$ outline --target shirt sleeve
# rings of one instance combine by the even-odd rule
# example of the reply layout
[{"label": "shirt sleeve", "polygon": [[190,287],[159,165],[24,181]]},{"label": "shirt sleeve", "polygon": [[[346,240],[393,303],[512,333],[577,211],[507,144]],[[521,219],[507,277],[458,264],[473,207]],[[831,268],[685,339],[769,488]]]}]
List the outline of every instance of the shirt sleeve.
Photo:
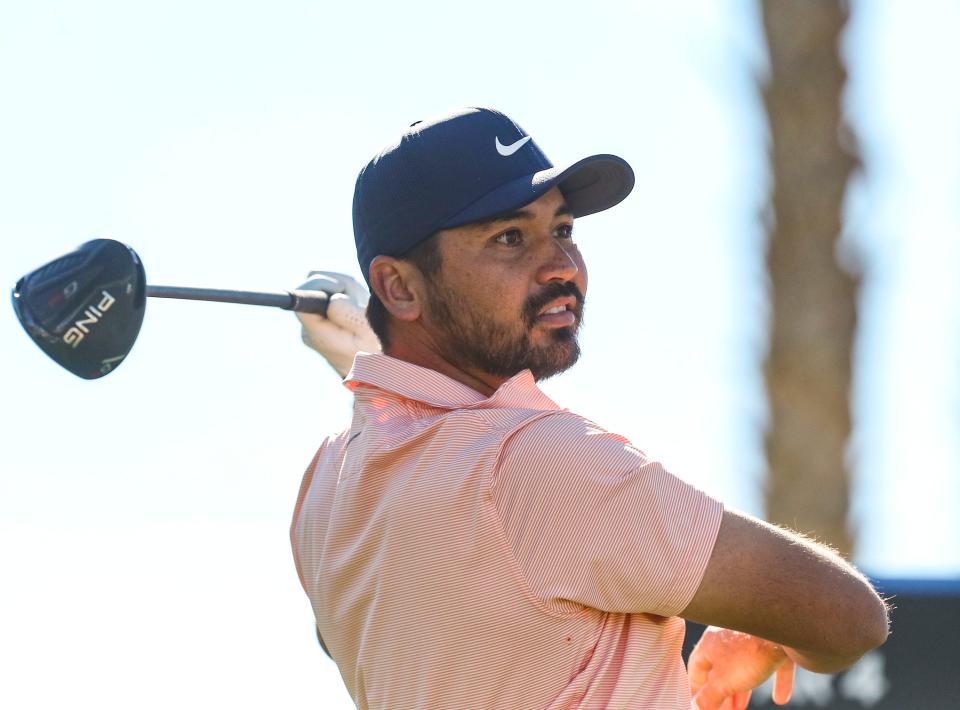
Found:
[{"label": "shirt sleeve", "polygon": [[649,613],[673,617],[685,608],[697,591],[715,542],[723,510],[722,504],[670,473],[619,436],[571,413],[560,412],[538,419],[518,429],[505,441],[490,488],[509,546],[531,591],[549,607],[559,612],[572,612],[583,606],[619,613]]}]

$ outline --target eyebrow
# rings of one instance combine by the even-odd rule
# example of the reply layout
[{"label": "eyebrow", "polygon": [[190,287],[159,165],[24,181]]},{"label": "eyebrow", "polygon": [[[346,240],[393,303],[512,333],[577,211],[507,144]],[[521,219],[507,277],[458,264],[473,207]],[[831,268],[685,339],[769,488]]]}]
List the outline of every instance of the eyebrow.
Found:
[{"label": "eyebrow", "polygon": [[[488,219],[472,223],[472,225],[478,228],[485,229],[500,223],[518,220],[526,220],[533,219],[534,215],[531,211],[524,209],[518,209],[498,215]],[[564,201],[557,209],[554,214],[554,218],[561,216],[573,215],[572,209]]]}]

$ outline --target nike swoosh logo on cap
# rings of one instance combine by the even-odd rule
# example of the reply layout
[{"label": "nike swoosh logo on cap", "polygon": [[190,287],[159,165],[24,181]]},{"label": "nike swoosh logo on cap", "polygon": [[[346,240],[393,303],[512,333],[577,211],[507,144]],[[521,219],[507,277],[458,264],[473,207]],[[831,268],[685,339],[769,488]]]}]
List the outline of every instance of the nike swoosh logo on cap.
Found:
[{"label": "nike swoosh logo on cap", "polygon": [[502,156],[507,157],[518,151],[525,143],[531,139],[531,136],[526,136],[511,144],[506,146],[501,143],[498,136],[495,140],[497,152]]}]

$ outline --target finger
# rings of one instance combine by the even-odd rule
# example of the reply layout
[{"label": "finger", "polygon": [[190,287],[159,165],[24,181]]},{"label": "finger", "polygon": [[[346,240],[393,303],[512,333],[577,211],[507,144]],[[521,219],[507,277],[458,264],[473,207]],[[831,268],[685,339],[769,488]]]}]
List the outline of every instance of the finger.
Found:
[{"label": "finger", "polygon": [[702,710],[721,710],[725,702],[729,698],[729,693],[725,692],[713,685],[708,683],[701,688],[694,698],[697,704],[694,706]]},{"label": "finger", "polygon": [[345,287],[337,280],[323,275],[312,275],[310,278],[299,286],[297,290],[321,290],[327,292],[328,294],[341,293],[345,291]]},{"label": "finger", "polygon": [[331,334],[335,332],[341,332],[348,333],[349,331],[340,325],[318,314],[303,313],[297,312],[296,315],[304,330],[321,335]]},{"label": "finger", "polygon": [[795,678],[796,666],[795,662],[791,660],[787,660],[776,670],[773,693],[773,700],[775,704],[782,705],[786,704],[790,699]]},{"label": "finger", "polygon": [[338,274],[344,287],[346,293],[354,302],[358,303],[361,307],[365,308],[369,299],[369,293],[367,289],[353,277],[343,274]]},{"label": "finger", "polygon": [[322,277],[341,282],[350,281],[355,281],[351,276],[338,272],[322,270],[312,270],[308,273],[308,277]]},{"label": "finger", "polygon": [[752,691],[748,690],[734,695],[732,704],[733,710],[746,710],[749,704]]},{"label": "finger", "polygon": [[328,271],[311,271],[308,276],[327,279],[336,284],[336,289],[329,292],[345,293],[355,302],[362,307],[366,307],[369,297],[369,293],[365,287],[352,276],[338,272]]},{"label": "finger", "polygon": [[688,675],[691,687],[691,694],[696,695],[699,690],[707,681],[709,673],[712,668],[712,663],[704,657],[691,654],[688,664]]},{"label": "finger", "polygon": [[327,312],[328,319],[344,328],[356,333],[364,332],[369,330],[369,323],[366,318],[365,311],[356,305],[345,294],[336,294],[330,297]]}]

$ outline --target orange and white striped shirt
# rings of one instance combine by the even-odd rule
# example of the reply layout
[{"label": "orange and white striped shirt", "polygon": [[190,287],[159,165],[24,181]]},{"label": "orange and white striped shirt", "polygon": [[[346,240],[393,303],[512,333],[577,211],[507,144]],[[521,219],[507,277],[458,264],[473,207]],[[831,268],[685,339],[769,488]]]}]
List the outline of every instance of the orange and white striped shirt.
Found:
[{"label": "orange and white striped shirt", "polygon": [[529,370],[517,374],[488,397],[434,371],[380,354],[361,354],[346,381],[356,396],[351,428],[325,440],[303,479],[290,534],[300,579],[314,609],[318,628],[357,707],[395,710],[631,708],[686,710],[690,707],[688,681],[680,654],[685,624],[677,616],[698,588],[719,529],[722,505],[664,470],[623,438],[557,406],[538,389]]}]

